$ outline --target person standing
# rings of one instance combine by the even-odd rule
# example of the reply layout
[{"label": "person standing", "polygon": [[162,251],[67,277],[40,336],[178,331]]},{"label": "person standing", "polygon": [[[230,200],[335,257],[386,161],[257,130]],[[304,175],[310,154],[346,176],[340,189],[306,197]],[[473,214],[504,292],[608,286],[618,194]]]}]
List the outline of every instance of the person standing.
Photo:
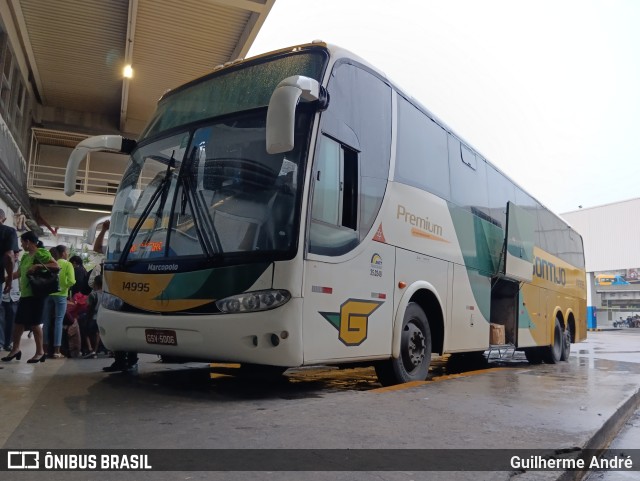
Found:
[{"label": "person standing", "polygon": [[[15,316],[20,295],[19,278],[12,279],[10,292],[2,294],[2,301],[0,309],[0,347],[7,351],[11,351],[12,347],[12,335]],[[14,272],[18,271],[19,267],[19,256],[20,250],[14,252]]]},{"label": "person standing", "polygon": [[[110,365],[103,368],[103,371],[108,372],[112,372],[123,371],[121,372],[135,371],[138,367],[138,356],[136,352],[130,351],[114,351],[114,362]],[[110,227],[110,221],[108,220],[102,224],[101,229],[94,243],[93,249],[96,254],[104,255],[105,249],[103,243],[107,232]],[[89,278],[89,286],[94,287],[94,281],[97,276],[103,274],[103,265],[101,263],[95,266]],[[102,277],[100,281],[104,281],[104,277]]]},{"label": "person standing", "polygon": [[73,265],[76,282],[70,289],[72,299],[75,294],[79,292],[85,295],[90,294],[90,289],[88,285],[88,280],[89,274],[84,266],[82,258],[77,255],[75,255],[69,258],[69,262]]},{"label": "person standing", "polygon": [[8,362],[14,359],[20,360],[22,354],[20,348],[21,339],[25,330],[33,331],[36,348],[36,354],[26,362],[33,363],[44,362],[46,358],[43,348],[42,316],[44,307],[45,297],[34,296],[27,275],[45,267],[53,271],[59,271],[59,266],[47,250],[38,246],[38,236],[32,231],[27,231],[20,236],[22,248],[25,252],[21,259],[19,271],[12,274],[12,278],[19,278],[20,282],[21,297],[17,309],[13,332],[13,346],[9,355],[2,358],[2,361]]},{"label": "person standing", "polygon": [[92,290],[94,287],[94,281],[95,277],[102,274],[103,266],[105,257],[106,247],[104,245],[104,241],[106,234],[110,227],[110,220],[107,220],[102,223],[100,231],[96,237],[93,247],[93,252],[98,255],[96,257],[97,262],[89,274],[88,285]]},{"label": "person standing", "polygon": [[[43,313],[43,337],[44,335],[43,345],[44,351],[47,356],[57,359],[64,357],[60,351],[62,341],[63,323],[66,312],[69,289],[76,283],[73,265],[67,259],[68,255],[66,246],[59,245],[50,249],[51,256],[57,261],[60,268],[59,275],[59,284],[60,290],[47,296],[45,301]],[[49,344],[51,340],[52,330],[53,332],[53,354],[49,350]],[[51,328],[53,323],[53,331]]]},{"label": "person standing", "polygon": [[87,322],[86,323],[85,335],[86,345],[89,352],[84,357],[85,359],[96,358],[100,347],[100,338],[99,329],[97,323],[97,316],[100,305],[102,301],[102,276],[99,275],[94,278],[94,288],[88,298]]},{"label": "person standing", "polygon": [[19,250],[16,231],[12,228],[4,225],[6,218],[4,210],[0,209],[0,256],[2,256],[2,263],[5,273],[2,277],[3,292],[10,292],[13,277],[14,265],[14,252]]}]

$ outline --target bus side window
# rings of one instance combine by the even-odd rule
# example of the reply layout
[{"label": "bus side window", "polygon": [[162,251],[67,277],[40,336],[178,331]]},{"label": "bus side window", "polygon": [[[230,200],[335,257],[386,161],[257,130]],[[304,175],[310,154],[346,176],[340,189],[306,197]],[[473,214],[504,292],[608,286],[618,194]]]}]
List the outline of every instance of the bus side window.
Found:
[{"label": "bus side window", "polygon": [[314,190],[313,194],[309,246],[310,252],[325,255],[340,255],[347,252],[357,245],[358,241],[357,229],[358,223],[358,153],[326,136],[321,136],[319,150],[313,175]]}]

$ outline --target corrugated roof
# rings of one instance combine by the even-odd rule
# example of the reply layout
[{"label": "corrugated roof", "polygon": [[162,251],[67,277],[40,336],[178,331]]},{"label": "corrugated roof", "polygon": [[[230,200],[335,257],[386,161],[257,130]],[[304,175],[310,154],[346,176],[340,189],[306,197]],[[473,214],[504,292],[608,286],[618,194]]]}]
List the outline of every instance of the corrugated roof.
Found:
[{"label": "corrugated roof", "polygon": [[[276,0],[59,0],[53,1],[31,0],[8,0],[35,85],[43,106],[101,115],[118,119],[122,132],[137,135],[154,110],[156,102],[164,92],[210,71],[215,65],[229,61],[246,54]],[[123,80],[123,67],[130,61],[134,74],[131,80]]]}]

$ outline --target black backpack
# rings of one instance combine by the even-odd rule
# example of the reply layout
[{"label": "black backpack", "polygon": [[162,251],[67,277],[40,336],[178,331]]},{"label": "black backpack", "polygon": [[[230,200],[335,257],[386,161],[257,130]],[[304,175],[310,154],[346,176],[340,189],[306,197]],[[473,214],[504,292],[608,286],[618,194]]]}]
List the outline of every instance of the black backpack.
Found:
[{"label": "black backpack", "polygon": [[76,278],[76,282],[72,289],[73,292],[80,292],[86,296],[90,295],[92,290],[89,286],[89,277],[91,274],[92,269],[88,273],[84,268],[80,269],[76,268],[75,271]]},{"label": "black backpack", "polygon": [[85,277],[80,282],[80,287],[79,292],[80,292],[84,295],[89,295],[92,291],[91,287],[90,287],[88,282],[92,271],[94,270],[92,268],[91,270],[87,272]]}]

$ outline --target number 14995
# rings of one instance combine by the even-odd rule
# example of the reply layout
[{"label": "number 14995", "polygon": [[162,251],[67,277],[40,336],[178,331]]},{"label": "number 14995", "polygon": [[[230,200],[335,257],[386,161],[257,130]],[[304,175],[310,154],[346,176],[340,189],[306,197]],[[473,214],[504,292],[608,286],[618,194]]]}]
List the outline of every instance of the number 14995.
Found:
[{"label": "number 14995", "polygon": [[139,292],[150,292],[150,284],[147,282],[131,282],[127,281],[122,283],[122,290],[126,291]]}]

